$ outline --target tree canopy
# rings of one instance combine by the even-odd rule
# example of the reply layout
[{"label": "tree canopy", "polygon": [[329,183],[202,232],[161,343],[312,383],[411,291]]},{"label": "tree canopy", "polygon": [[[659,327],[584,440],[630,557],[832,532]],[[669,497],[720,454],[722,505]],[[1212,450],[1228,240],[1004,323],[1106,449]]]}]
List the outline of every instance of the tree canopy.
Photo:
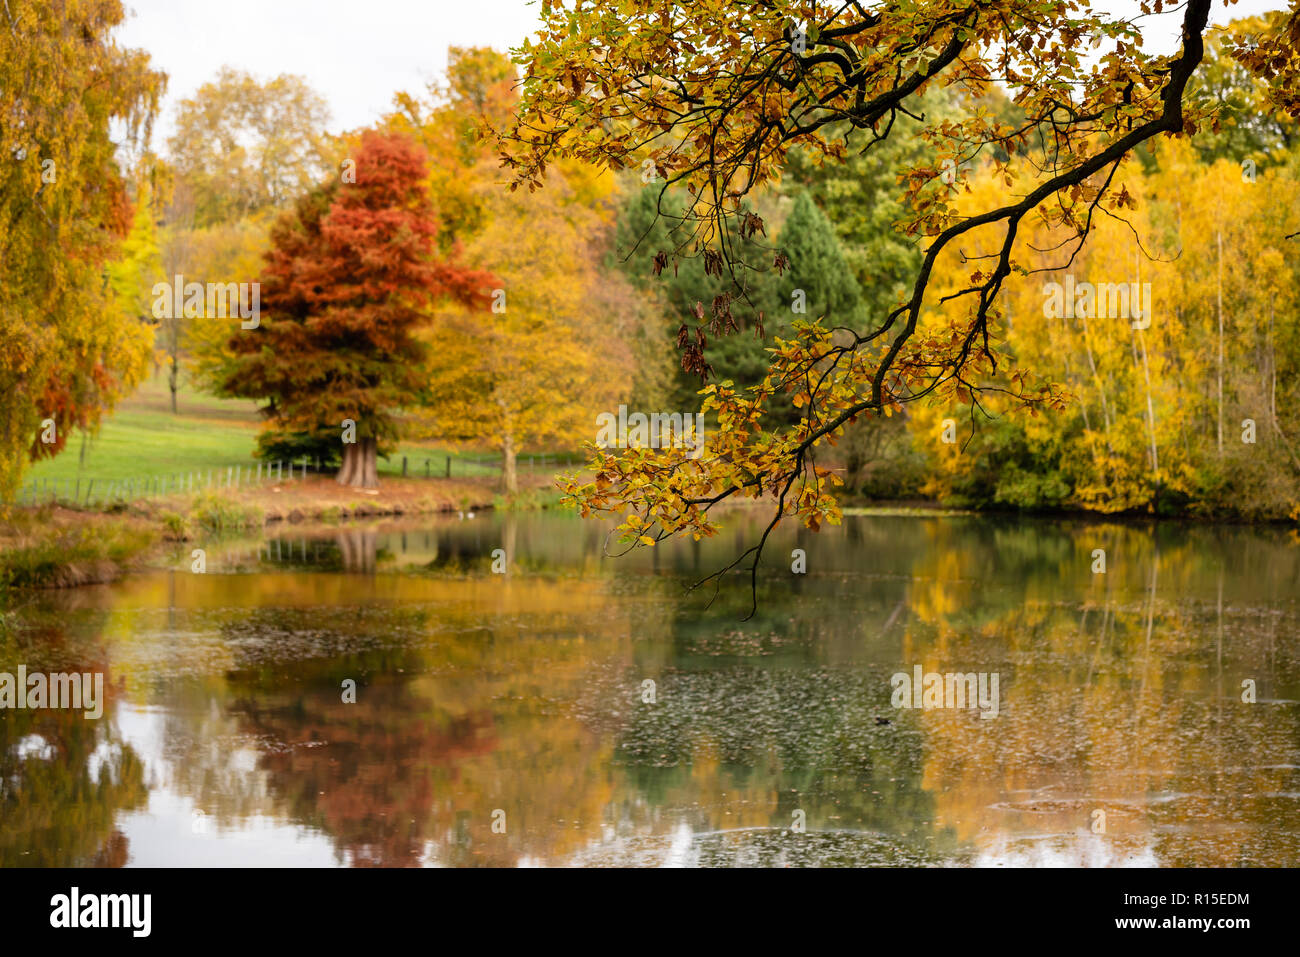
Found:
[{"label": "tree canopy", "polygon": [[[623,511],[625,540],[647,542],[678,533],[713,534],[712,507],[734,495],[771,496],[777,504],[769,531],[784,514],[796,513],[811,529],[839,519],[832,472],[817,463],[817,453],[861,415],[887,416],[924,397],[970,404],[992,389],[1029,410],[1065,408],[1066,393],[1005,350],[1004,282],[1029,270],[1016,256],[1018,238],[1037,223],[1063,228],[1059,263],[1069,263],[1101,217],[1123,217],[1136,203],[1124,180],[1125,162],[1137,148],[1157,138],[1191,136],[1214,125],[1215,107],[1187,92],[1204,55],[1210,0],[1143,0],[1138,20],[1082,9],[1068,0],[948,0],[920,5],[772,2],[751,5],[725,0],[682,5],[636,0],[609,4],[556,0],[543,6],[543,30],[515,52],[524,74],[520,116],[501,138],[503,159],[521,185],[536,189],[549,162],[568,155],[617,169],[649,162],[667,188],[680,185],[693,196],[690,237],[662,254],[662,262],[696,255],[708,271],[736,279],[745,270],[780,268],[781,258],[759,263],[738,253],[740,242],[763,232],[763,222],[746,206],[749,195],[776,182],[796,147],[829,164],[888,142],[900,118],[912,117],[929,152],[899,178],[900,229],[924,242],[919,263],[897,301],[874,301],[867,331],[838,335],[817,322],[801,324],[792,340],[776,340],[770,373],[758,387],[743,391],[726,382],[706,386],[704,404],[720,422],[701,461],[684,460],[667,450],[598,455],[595,482],[567,486],[584,511]],[[1292,117],[1300,110],[1299,22],[1295,14],[1273,18],[1262,31],[1223,41],[1234,57],[1266,84],[1271,104]],[[1179,17],[1182,42],[1173,54],[1152,54],[1142,47],[1140,20],[1161,15]],[[1002,189],[979,209],[959,202],[975,160],[987,162]],[[938,292],[931,283],[941,256],[960,253],[978,237],[986,251],[967,260],[963,280]],[[956,116],[920,114],[921,99],[933,88],[952,89],[977,105]],[[773,397],[788,391],[804,417],[790,429],[773,425],[764,415]],[[704,339],[683,336],[686,363],[707,369]],[[984,106],[995,84],[1007,92],[1015,114]],[[765,536],[741,556],[754,577]],[[726,318],[715,309],[707,322],[718,339]],[[944,322],[926,323],[923,316],[942,304]]]},{"label": "tree canopy", "polygon": [[286,442],[328,455],[342,451],[341,484],[371,486],[378,484],[376,459],[399,435],[398,410],[412,403],[422,387],[419,369],[426,350],[415,331],[428,321],[433,303],[445,296],[485,308],[493,279],[484,272],[464,269],[436,254],[437,221],[425,185],[425,152],[404,134],[366,131],[355,158],[355,181],[329,180],[306,195],[276,224],[266,265],[262,305],[268,313],[256,328],[239,330],[228,344],[235,356],[220,387],[226,394],[268,400],[263,409],[269,428],[263,442]]},{"label": "tree canopy", "polygon": [[0,16],[0,90],[2,94],[0,177],[0,395],[0,498],[11,498],[27,460],[52,455],[63,449],[72,427],[91,429],[138,380],[149,361],[150,333],[130,304],[121,309],[103,275],[105,264],[116,258],[136,216],[126,181],[114,158],[119,145],[145,140],[165,82],[142,51],[119,48],[110,35],[124,17],[118,0],[9,0]]}]

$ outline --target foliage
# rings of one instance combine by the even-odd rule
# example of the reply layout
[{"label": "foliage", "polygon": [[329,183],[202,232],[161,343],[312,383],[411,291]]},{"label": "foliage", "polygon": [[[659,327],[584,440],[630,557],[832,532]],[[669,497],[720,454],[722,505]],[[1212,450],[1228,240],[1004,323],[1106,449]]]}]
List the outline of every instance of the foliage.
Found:
[{"label": "foliage", "polygon": [[235,501],[216,492],[208,491],[196,495],[190,506],[188,517],[189,521],[203,528],[214,531],[226,531],[248,529],[260,529],[264,523],[264,513],[258,506]]},{"label": "foliage", "polygon": [[[964,416],[959,407],[942,403],[918,409],[910,424],[916,447],[927,452],[932,474],[925,491],[954,504],[1036,507],[1066,505],[1101,511],[1181,511],[1281,519],[1296,505],[1300,459],[1287,425],[1300,409],[1300,372],[1295,359],[1300,342],[1296,277],[1283,237],[1300,228],[1298,183],[1283,170],[1266,170],[1255,182],[1243,177],[1240,165],[1227,159],[1203,166],[1188,146],[1171,142],[1157,152],[1154,171],[1128,180],[1140,207],[1122,220],[1108,218],[1095,226],[1095,238],[1065,270],[1053,252],[1062,232],[1045,226],[1023,236],[1016,256],[1031,274],[1007,285],[1008,347],[1024,362],[1063,383],[1072,398],[1062,414],[1035,418],[1019,416],[995,394],[960,421],[959,442],[942,443],[940,418]],[[1074,284],[1150,283],[1150,327],[1114,315],[1048,315],[1045,282],[1063,282],[1068,272]],[[984,173],[973,181],[971,202],[983,202],[998,186]],[[962,264],[948,261],[937,270],[944,282],[961,282]],[[994,246],[997,237],[975,237],[965,251],[976,256]]]},{"label": "foliage", "polygon": [[201,227],[237,220],[262,210],[283,207],[322,179],[335,164],[337,149],[323,130],[330,117],[325,101],[300,77],[283,74],[263,83],[247,73],[224,67],[216,77],[178,105],[175,133],[167,141],[176,174],[176,194],[170,218]]},{"label": "foliage", "polygon": [[406,95],[398,97],[399,110],[388,121],[398,130],[409,130],[430,148],[430,187],[449,210],[455,247],[465,262],[495,276],[491,314],[453,305],[438,312],[437,320],[422,335],[429,346],[424,366],[428,384],[411,421],[420,434],[458,443],[485,443],[503,451],[505,492],[517,492],[515,461],[519,453],[557,446],[572,447],[595,432],[595,410],[612,409],[631,392],[643,399],[663,391],[669,355],[665,330],[649,312],[650,301],[604,264],[609,241],[613,179],[578,163],[559,164],[550,171],[546,193],[528,197],[502,190],[489,144],[474,139],[475,126],[502,122],[514,104],[510,61],[493,51],[453,49],[447,83],[433,88],[431,104]]},{"label": "foliage", "polygon": [[[18,485],[26,462],[62,452],[72,428],[91,429],[139,379],[149,358],[150,332],[106,287],[102,270],[131,230],[134,213],[115,156],[116,147],[146,138],[164,83],[163,75],[151,70],[145,53],[120,48],[111,36],[124,14],[118,0],[9,0],[0,32],[0,103],[5,141],[0,177],[0,373],[0,499],[10,499]],[[43,420],[54,420],[54,442],[42,442]],[[121,145],[111,138],[115,130],[124,138]]]},{"label": "foliage", "polygon": [[[341,441],[346,419],[355,423],[355,441],[344,444],[346,484],[375,484],[375,454],[391,449],[399,433],[398,410],[413,403],[423,387],[419,370],[427,349],[414,333],[428,321],[434,302],[448,295],[468,305],[485,305],[492,279],[486,273],[468,270],[435,256],[436,221],[424,182],[425,152],[403,134],[371,132],[364,134],[357,156],[355,183],[331,181],[317,187],[275,224],[262,290],[263,317],[257,329],[239,331],[228,343],[234,357],[221,384],[223,394],[267,400],[263,409],[270,431],[283,435],[304,434],[314,442]],[[359,449],[358,474],[351,474],[348,455]]]},{"label": "foliage", "polygon": [[[505,162],[531,191],[558,157],[573,157],[621,170],[648,160],[662,180],[689,191],[695,254],[709,275],[727,276],[749,268],[735,243],[765,230],[748,206],[751,195],[775,183],[796,148],[825,163],[842,163],[850,146],[867,151],[890,138],[899,117],[917,117],[921,97],[937,87],[976,105],[954,117],[926,116],[916,131],[931,149],[899,178],[900,230],[924,243],[920,262],[896,304],[874,303],[866,333],[832,333],[824,323],[796,323],[793,340],[778,340],[770,371],[759,385],[744,391],[725,381],[706,389],[706,406],[721,423],[701,461],[645,450],[595,455],[595,482],[565,486],[581,510],[621,512],[623,540],[648,545],[672,533],[713,534],[712,506],[732,497],[764,497],[776,505],[770,528],[789,513],[813,529],[840,516],[824,451],[859,417],[888,417],[923,399],[970,407],[992,393],[1008,408],[1036,414],[1068,407],[1067,390],[1008,346],[1005,283],[1026,268],[1017,257],[1022,235],[1042,227],[1059,229],[1061,260],[1084,244],[1100,219],[1121,216],[1136,205],[1133,164],[1123,165],[1136,148],[1160,139],[1193,136],[1213,122],[1214,107],[1186,91],[1204,56],[1209,0],[1192,0],[1168,12],[1182,19],[1182,48],[1170,56],[1146,53],[1133,21],[1051,0],[1006,0],[881,7],[783,2],[752,6],[725,0],[679,7],[634,0],[602,6],[556,1],[543,7],[543,29],[516,52],[525,77],[518,121],[500,138]],[[1292,13],[1251,38],[1226,41],[1235,59],[1268,83],[1269,103],[1298,115],[1300,17]],[[1137,336],[1143,380],[1158,383],[1166,359]],[[784,391],[804,416],[785,428],[770,420],[769,404]],[[709,368],[703,336],[683,336],[684,364],[701,372]],[[1055,500],[1060,485],[1012,481],[1006,493]],[[995,188],[968,202],[975,163],[985,163]],[[715,307],[709,323],[713,342],[729,330],[728,317]],[[989,96],[996,76],[1015,108],[1003,110]],[[1136,443],[1158,448],[1154,415]],[[657,269],[685,253],[681,244],[656,255]],[[1166,14],[1163,0],[1143,0],[1145,15]],[[945,262],[961,263],[961,274],[936,281]],[[761,543],[743,554],[756,572]]]},{"label": "foliage", "polygon": [[[169,224],[164,231],[170,267],[163,275],[183,274],[188,282],[229,284],[257,281],[269,245],[270,215],[265,211],[239,219],[192,229],[180,223]],[[242,320],[237,315],[184,318],[180,310],[174,310],[176,358],[183,359],[191,381],[205,391],[217,391],[235,355],[229,347],[231,338],[239,335]]]},{"label": "foliage", "polygon": [[15,515],[0,527],[0,588],[63,587],[111,580],[121,574],[130,563],[156,542],[156,535],[152,530],[122,519],[78,517],[75,521],[56,519],[48,507],[39,511]]}]

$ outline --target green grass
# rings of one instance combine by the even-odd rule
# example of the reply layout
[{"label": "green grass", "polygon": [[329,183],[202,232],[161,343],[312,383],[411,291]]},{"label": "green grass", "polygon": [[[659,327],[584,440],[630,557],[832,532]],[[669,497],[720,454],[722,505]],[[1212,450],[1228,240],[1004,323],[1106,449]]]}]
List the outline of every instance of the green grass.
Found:
[{"label": "green grass", "polygon": [[97,483],[196,472],[255,462],[253,457],[258,421],[252,402],[217,399],[184,389],[179,394],[178,415],[171,414],[169,394],[162,377],[145,383],[136,394],[121,404],[115,414],[104,423],[98,435],[88,440],[84,465],[80,464],[81,436],[74,433],[62,454],[31,466],[26,481],[95,479]]},{"label": "green grass", "polygon": [[[109,482],[136,481],[197,473],[202,482],[210,469],[217,477],[232,465],[255,466],[256,438],[260,421],[253,401],[213,398],[183,385],[178,394],[178,413],[172,414],[165,378],[159,375],[145,382],[134,395],[123,401],[94,438],[87,441],[83,464],[81,434],[73,434],[62,454],[33,465],[24,477],[24,488],[34,482],[48,491],[56,480],[60,483],[60,498],[67,500],[81,479],[80,493],[84,497],[89,479],[95,481],[96,499]],[[487,451],[450,452],[432,443],[407,442],[378,465],[381,476],[401,476],[402,456],[408,459],[408,476],[422,479],[429,458],[429,476],[435,478],[446,476],[447,455],[452,459],[451,477],[496,477],[500,467],[481,460],[498,457]],[[550,451],[545,469],[554,472],[578,467],[576,454],[566,456],[574,465],[557,465],[557,453]],[[529,455],[520,457],[520,471],[529,470]],[[535,458],[534,467],[541,471],[540,452]]]}]

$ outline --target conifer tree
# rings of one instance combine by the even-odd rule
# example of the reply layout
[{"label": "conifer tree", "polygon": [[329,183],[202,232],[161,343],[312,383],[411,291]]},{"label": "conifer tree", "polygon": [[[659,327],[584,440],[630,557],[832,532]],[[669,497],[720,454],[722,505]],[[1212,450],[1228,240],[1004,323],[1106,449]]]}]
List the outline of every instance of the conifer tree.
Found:
[{"label": "conifer tree", "polygon": [[341,485],[376,487],[378,456],[392,449],[399,434],[399,411],[418,397],[425,347],[415,332],[430,320],[432,307],[444,297],[487,308],[493,280],[485,273],[464,269],[436,255],[436,220],[425,185],[425,152],[407,136],[371,131],[363,135],[355,160],[355,182],[328,182],[310,193],[274,227],[260,296],[264,312],[256,329],[241,329],[229,343],[235,358],[221,388],[224,394],[266,400],[262,411],[270,425],[261,442],[264,450],[288,443],[304,451],[329,452],[342,447]]}]

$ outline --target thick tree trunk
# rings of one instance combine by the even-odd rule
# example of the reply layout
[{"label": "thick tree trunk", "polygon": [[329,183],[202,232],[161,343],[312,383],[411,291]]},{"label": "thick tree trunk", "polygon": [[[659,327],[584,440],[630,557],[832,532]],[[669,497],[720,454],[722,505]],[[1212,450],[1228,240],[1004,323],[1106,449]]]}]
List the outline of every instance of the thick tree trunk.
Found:
[{"label": "thick tree trunk", "polygon": [[361,438],[357,442],[345,444],[343,450],[343,462],[336,479],[339,484],[352,487],[378,488],[377,463],[377,441],[373,438]]},{"label": "thick tree trunk", "polygon": [[345,571],[371,574],[375,573],[377,557],[377,533],[372,529],[351,528],[338,531],[335,538],[339,546],[342,565]]}]

